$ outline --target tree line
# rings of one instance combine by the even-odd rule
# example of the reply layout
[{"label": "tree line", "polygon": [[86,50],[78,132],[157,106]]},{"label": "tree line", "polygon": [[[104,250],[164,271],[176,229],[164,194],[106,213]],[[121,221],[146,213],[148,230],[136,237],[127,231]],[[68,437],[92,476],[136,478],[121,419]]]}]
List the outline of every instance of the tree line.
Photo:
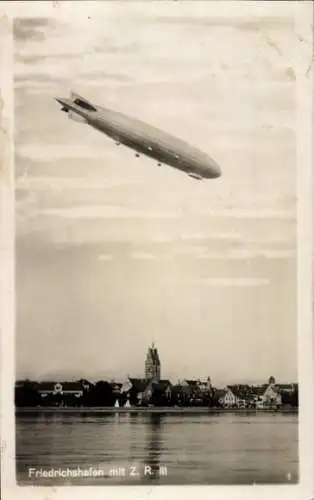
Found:
[{"label": "tree line", "polygon": [[[53,406],[94,407],[113,407],[118,400],[119,406],[124,406],[128,400],[132,406],[143,406],[147,405],[160,406],[202,406],[219,408],[223,406],[221,402],[221,392],[213,388],[210,390],[189,392],[187,391],[173,390],[168,394],[164,391],[153,391],[150,397],[140,401],[138,391],[133,387],[126,393],[121,393],[115,390],[109,382],[103,381],[99,381],[94,384],[90,384],[87,389],[80,381],[82,394],[78,397],[74,394],[60,393],[48,394],[44,397],[41,396],[36,383],[27,380],[15,388],[15,406],[20,407]],[[298,407],[298,389],[297,387],[291,392],[281,392],[282,405],[288,405],[294,407]],[[254,408],[256,404],[252,398],[248,398],[246,407]]]}]

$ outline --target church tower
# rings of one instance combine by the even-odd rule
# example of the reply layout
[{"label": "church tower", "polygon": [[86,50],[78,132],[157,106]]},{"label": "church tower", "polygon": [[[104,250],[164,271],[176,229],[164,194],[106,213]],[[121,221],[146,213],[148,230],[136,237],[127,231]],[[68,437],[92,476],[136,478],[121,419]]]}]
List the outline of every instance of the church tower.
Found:
[{"label": "church tower", "polygon": [[155,346],[153,342],[151,346],[148,350],[145,363],[145,378],[148,379],[154,379],[157,381],[161,380],[160,379],[160,360],[157,348]]}]

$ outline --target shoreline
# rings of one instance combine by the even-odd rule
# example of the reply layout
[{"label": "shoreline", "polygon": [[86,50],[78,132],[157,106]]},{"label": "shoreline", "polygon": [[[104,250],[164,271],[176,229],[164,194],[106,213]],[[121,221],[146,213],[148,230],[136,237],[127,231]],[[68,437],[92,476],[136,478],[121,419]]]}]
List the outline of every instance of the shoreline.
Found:
[{"label": "shoreline", "polygon": [[268,408],[217,408],[195,407],[135,407],[131,408],[97,407],[15,407],[15,413],[16,415],[28,413],[47,413],[59,414],[72,413],[91,413],[116,414],[125,413],[131,414],[141,413],[150,414],[154,413],[173,414],[214,414],[233,413],[246,414],[269,413],[281,413],[298,414],[298,408],[280,408],[276,409]]}]

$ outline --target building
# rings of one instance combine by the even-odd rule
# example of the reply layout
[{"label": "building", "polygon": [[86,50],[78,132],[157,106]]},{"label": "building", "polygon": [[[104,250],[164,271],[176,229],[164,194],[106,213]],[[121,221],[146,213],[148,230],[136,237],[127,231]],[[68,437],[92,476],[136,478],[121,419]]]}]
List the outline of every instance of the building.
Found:
[{"label": "building", "polygon": [[161,400],[163,398],[167,400],[170,400],[172,392],[172,383],[168,380],[162,380],[156,381],[152,378],[150,379],[146,379],[127,377],[123,383],[120,390],[121,394],[124,394],[126,398],[130,399],[131,404],[137,405],[148,404],[153,400],[157,399]]},{"label": "building", "polygon": [[109,385],[112,391],[112,395],[115,400],[117,400],[119,397],[121,393],[122,383],[118,383],[112,380],[109,383]]},{"label": "building", "polygon": [[37,389],[41,397],[41,398],[45,398],[49,396],[73,396],[77,398],[82,397],[83,391],[82,385],[78,382],[42,382],[38,384]]},{"label": "building", "polygon": [[195,379],[197,380],[191,379],[185,379],[182,383],[182,385],[189,388],[191,393],[191,394],[198,395],[208,392],[212,390],[212,386],[210,377],[206,377],[208,378],[205,380]]},{"label": "building", "polygon": [[277,387],[281,394],[285,393],[287,394],[291,394],[298,390],[298,384],[292,383],[288,384],[276,384]]},{"label": "building", "polygon": [[242,408],[255,406],[255,395],[253,387],[247,384],[232,384],[234,385],[229,385],[227,386],[234,395],[236,399],[236,406],[238,407],[242,407]]},{"label": "building", "polygon": [[149,380],[152,379],[158,381],[160,380],[160,376],[161,368],[160,360],[157,348],[154,345],[154,343],[152,343],[151,347],[148,348],[148,350],[145,363],[145,379]]},{"label": "building", "polygon": [[172,399],[175,401],[175,404],[184,405],[193,405],[208,404],[213,395],[213,389],[210,377],[205,380],[197,379],[189,379],[179,380],[177,384],[174,384],[171,388]]},{"label": "building", "polygon": [[253,387],[253,392],[254,396],[255,404],[257,408],[262,408],[277,407],[282,404],[282,394],[287,388],[292,389],[292,385],[284,384],[276,384],[276,379],[272,376],[268,379],[268,383],[258,386]]},{"label": "building", "polygon": [[157,348],[155,346],[153,342],[152,344],[148,349],[145,362],[145,374],[144,378],[136,378],[128,376],[121,386],[120,393],[124,398],[129,398],[131,405],[137,405],[148,404],[151,402],[152,398],[155,393],[165,393],[167,398],[171,398],[171,383],[168,381],[164,381],[160,380],[160,360]]},{"label": "building", "polygon": [[[274,377],[269,377],[268,384],[264,384],[260,386],[252,386],[245,384],[240,384],[228,385],[225,389],[224,395],[222,397],[221,402],[223,406],[230,407],[236,406],[237,407],[247,407],[268,408],[277,407],[282,404],[280,385],[277,385]],[[286,384],[282,385],[287,389],[286,388]],[[289,387],[291,390],[291,385]]]},{"label": "building", "polygon": [[219,400],[222,406],[228,408],[237,406],[239,400],[237,396],[233,393],[232,389],[228,386],[226,386]]},{"label": "building", "polygon": [[127,377],[127,379],[123,382],[121,387],[120,392],[130,399],[131,404],[137,405],[141,405],[147,396],[146,390],[148,385],[148,380],[139,378]]},{"label": "building", "polygon": [[271,376],[269,379],[268,385],[265,390],[262,396],[263,405],[267,407],[278,406],[280,406],[282,402],[281,399],[281,395],[278,387],[277,387],[275,378]]},{"label": "building", "polygon": [[172,383],[168,380],[163,380],[155,381],[153,379],[148,382],[147,388],[146,386],[145,391],[145,395],[148,402],[159,405],[164,404],[162,403],[170,402],[172,393]]}]

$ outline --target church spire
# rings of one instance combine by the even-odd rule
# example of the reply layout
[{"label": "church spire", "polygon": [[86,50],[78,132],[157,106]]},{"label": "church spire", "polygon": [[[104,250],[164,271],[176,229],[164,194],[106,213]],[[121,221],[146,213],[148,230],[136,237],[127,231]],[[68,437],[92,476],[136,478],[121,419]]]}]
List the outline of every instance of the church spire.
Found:
[{"label": "church spire", "polygon": [[152,346],[148,348],[148,350],[145,363],[145,378],[147,379],[151,379],[160,380],[160,360],[157,348],[155,347],[154,340],[151,345]]}]

